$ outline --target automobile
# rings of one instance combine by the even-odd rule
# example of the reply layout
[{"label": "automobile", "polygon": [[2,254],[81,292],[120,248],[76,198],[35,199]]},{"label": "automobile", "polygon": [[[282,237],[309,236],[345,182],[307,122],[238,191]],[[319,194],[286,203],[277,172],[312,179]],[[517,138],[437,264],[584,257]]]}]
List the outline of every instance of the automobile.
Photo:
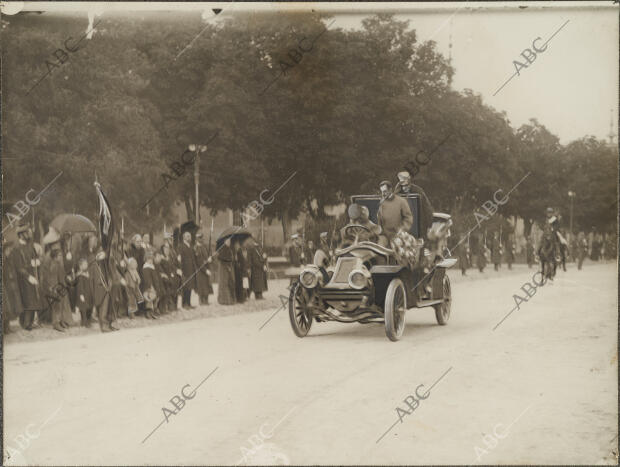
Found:
[{"label": "automobile", "polygon": [[[443,213],[433,213],[433,222],[429,232],[429,244],[422,246],[420,258],[414,266],[399,259],[399,255],[391,246],[362,239],[369,229],[363,225],[350,223],[343,228],[345,235],[356,240],[335,251],[336,262],[334,266],[327,269],[319,264],[307,264],[292,283],[288,300],[289,316],[293,331],[299,337],[305,337],[314,322],[335,321],[345,323],[384,323],[387,337],[393,341],[400,340],[404,330],[406,310],[414,308],[433,308],[438,325],[447,325],[450,316],[452,295],[449,278],[445,271],[456,263],[456,259],[446,258],[447,238],[450,234],[451,216]],[[376,223],[381,195],[358,195],[351,197],[352,202],[368,207],[370,220]],[[413,223],[409,233],[419,238],[419,212],[420,200],[418,194],[406,194],[401,196],[407,200],[412,210]]]}]

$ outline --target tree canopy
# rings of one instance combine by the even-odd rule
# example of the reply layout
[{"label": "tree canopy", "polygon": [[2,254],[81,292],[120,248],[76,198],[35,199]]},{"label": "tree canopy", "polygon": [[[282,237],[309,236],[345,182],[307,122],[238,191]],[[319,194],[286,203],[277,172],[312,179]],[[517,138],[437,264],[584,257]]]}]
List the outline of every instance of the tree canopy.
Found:
[{"label": "tree canopy", "polygon": [[[96,175],[116,209],[147,227],[170,218],[174,203],[182,202],[193,213],[193,166],[142,209],[145,202],[162,186],[173,162],[179,162],[189,143],[209,144],[200,162],[201,203],[214,211],[230,208],[241,210],[265,189],[274,190],[295,172],[290,186],[262,214],[285,222],[304,211],[316,219],[325,219],[324,207],[346,201],[351,194],[376,192],[379,180],[391,179],[421,150],[428,152],[448,137],[415,179],[428,193],[437,211],[473,211],[501,188],[506,192],[529,173],[502,213],[540,221],[547,205],[568,209],[567,190],[575,190],[575,226],[584,230],[597,222],[607,229],[616,225],[617,151],[589,135],[565,145],[537,120],[514,129],[505,113],[498,112],[469,89],[458,93],[451,86],[454,70],[432,41],[420,42],[412,25],[386,14],[364,18],[361,29],[347,30],[329,27],[331,19],[311,13],[237,14],[233,19],[205,24],[198,16],[185,14],[103,17],[94,34],[62,63],[52,54],[84,35],[85,18],[24,14],[3,18],[3,143],[5,199],[18,200],[31,187],[44,186],[62,169],[63,175],[46,205],[49,218],[61,211],[76,211],[92,217],[97,206],[92,185]],[[50,69],[49,75],[29,94],[29,88]]]}]

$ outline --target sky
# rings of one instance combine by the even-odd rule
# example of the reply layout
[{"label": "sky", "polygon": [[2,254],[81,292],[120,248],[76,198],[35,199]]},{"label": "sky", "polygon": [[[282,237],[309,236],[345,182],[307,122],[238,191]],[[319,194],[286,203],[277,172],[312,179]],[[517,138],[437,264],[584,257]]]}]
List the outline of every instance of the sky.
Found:
[{"label": "sky", "polygon": [[[194,11],[208,22],[247,10],[275,11],[279,9],[311,9],[333,13],[336,21],[332,27],[359,28],[363,18],[376,12],[393,12],[398,19],[408,19],[422,41],[431,39],[437,42],[438,49],[448,57],[451,42],[451,57],[455,72],[453,86],[456,90],[471,89],[482,96],[486,104],[506,113],[513,126],[517,127],[534,117],[565,143],[587,135],[608,139],[613,118],[613,131],[617,136],[618,126],[619,55],[619,6],[606,2],[538,2],[384,3],[223,3],[174,3],[174,9]],[[115,10],[171,10],[171,3],[35,2],[5,2],[3,13],[18,9],[65,13],[83,11],[86,27],[89,11],[105,16]],[[533,40],[540,50],[548,39],[547,49],[533,57],[527,52],[532,62],[528,63],[521,54],[526,49],[533,49]],[[212,7],[224,10],[217,17],[211,12]],[[520,68],[517,75],[514,60],[526,65]],[[497,91],[512,76],[510,80],[501,90]]]}]

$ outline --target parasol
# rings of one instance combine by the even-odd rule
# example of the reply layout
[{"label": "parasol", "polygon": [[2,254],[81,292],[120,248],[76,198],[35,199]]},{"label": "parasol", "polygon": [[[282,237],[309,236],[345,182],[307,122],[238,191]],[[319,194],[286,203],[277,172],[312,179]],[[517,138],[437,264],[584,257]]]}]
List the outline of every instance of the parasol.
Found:
[{"label": "parasol", "polygon": [[216,251],[220,249],[228,238],[238,239],[242,240],[246,238],[253,236],[246,228],[238,226],[233,226],[223,231],[219,236],[216,241]]},{"label": "parasol", "polygon": [[55,228],[59,233],[63,234],[68,232],[71,233],[96,232],[97,230],[94,224],[86,217],[78,214],[60,214],[53,219],[50,223],[50,226]]}]

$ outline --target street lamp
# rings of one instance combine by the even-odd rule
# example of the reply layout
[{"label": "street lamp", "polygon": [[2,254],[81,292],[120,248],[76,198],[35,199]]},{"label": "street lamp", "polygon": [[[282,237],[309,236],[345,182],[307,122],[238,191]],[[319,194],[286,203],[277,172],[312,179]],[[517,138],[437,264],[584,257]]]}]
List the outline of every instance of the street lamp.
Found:
[{"label": "street lamp", "polygon": [[573,232],[573,201],[576,195],[576,193],[572,191],[568,191],[568,195],[570,199],[570,240],[572,240]]},{"label": "street lamp", "polygon": [[200,225],[199,212],[199,171],[200,153],[204,153],[207,149],[207,145],[202,145],[190,144],[188,147],[189,150],[196,153],[196,157],[194,163],[194,171],[195,193],[195,222],[198,227]]}]

